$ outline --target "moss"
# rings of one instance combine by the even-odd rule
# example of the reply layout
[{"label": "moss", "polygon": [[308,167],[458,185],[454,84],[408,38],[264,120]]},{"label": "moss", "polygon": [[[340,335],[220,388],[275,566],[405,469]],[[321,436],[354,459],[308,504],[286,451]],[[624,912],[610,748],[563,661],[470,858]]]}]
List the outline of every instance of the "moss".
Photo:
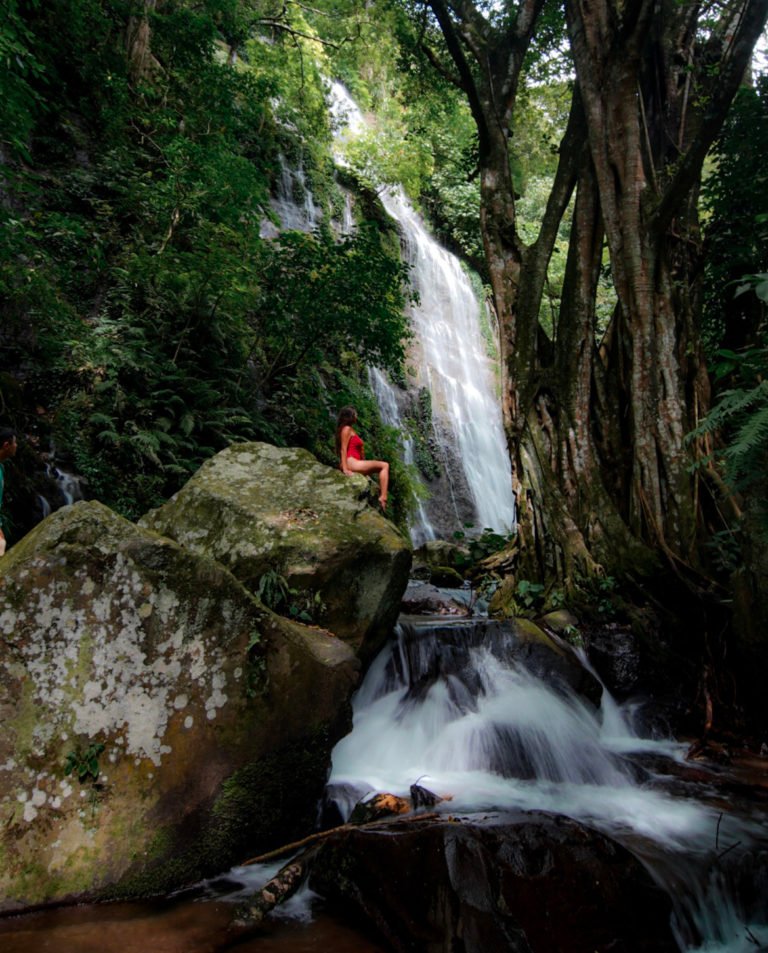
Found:
[{"label": "moss", "polygon": [[268,848],[304,835],[314,824],[317,804],[326,778],[332,744],[330,726],[322,725],[306,738],[245,767],[235,774],[224,785],[212,811],[211,846],[216,853],[229,850],[228,844],[248,843],[255,849]]},{"label": "moss", "polygon": [[417,467],[423,476],[430,481],[440,476],[441,470],[437,460],[438,447],[434,436],[431,391],[426,387],[421,387],[405,420],[412,437],[414,445],[414,456]]},{"label": "moss", "polygon": [[129,874],[99,892],[99,899],[112,900],[124,898],[157,896],[166,893],[180,885],[195,879],[194,867],[190,867],[186,857],[183,861],[177,854],[177,836],[170,826],[158,830],[151,841],[140,854],[134,854],[134,863]]},{"label": "moss", "polygon": [[100,899],[111,900],[121,898],[156,896],[217,873],[258,853],[302,837],[313,829],[316,818],[316,807],[326,778],[332,744],[337,734],[326,724],[300,742],[290,745],[239,770],[225,782],[210,811],[205,807],[186,818],[179,828],[167,826],[159,830],[141,855],[136,857],[130,872],[117,883],[97,892]]},{"label": "moss", "polygon": [[33,756],[39,754],[39,744],[35,737],[35,730],[39,723],[40,710],[38,702],[35,696],[35,685],[30,679],[25,679],[21,686],[21,696],[17,705],[17,714],[6,723],[6,732],[9,729],[15,733],[14,757],[18,761],[24,761]]}]

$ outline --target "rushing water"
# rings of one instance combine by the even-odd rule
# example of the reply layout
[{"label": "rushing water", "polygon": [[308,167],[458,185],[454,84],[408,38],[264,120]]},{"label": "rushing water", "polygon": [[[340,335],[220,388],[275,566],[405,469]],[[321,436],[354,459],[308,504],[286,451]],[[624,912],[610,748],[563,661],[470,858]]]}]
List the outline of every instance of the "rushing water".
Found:
[{"label": "rushing water", "polygon": [[[401,626],[397,642],[387,647],[373,664],[355,699],[353,731],[335,747],[329,793],[344,818],[367,793],[384,791],[405,795],[416,781],[439,795],[451,795],[451,813],[513,808],[545,810],[572,817],[611,836],[634,852],[672,896],[675,909],[674,929],[681,949],[726,953],[768,948],[768,880],[759,851],[768,848],[765,819],[746,810],[728,815],[713,786],[670,783],[676,767],[684,765],[684,746],[673,741],[639,737],[627,716],[606,692],[599,712],[561,684],[551,686],[516,661],[502,629],[477,636],[473,622],[446,622]],[[754,899],[741,894],[749,880],[756,882]]]},{"label": "rushing water", "polygon": [[[403,406],[412,404],[419,391],[430,393],[432,412],[431,436],[441,474],[431,499],[420,505],[411,531],[415,546],[438,535],[447,536],[467,523],[505,533],[514,529],[515,505],[510,464],[494,377],[481,329],[480,316],[482,306],[457,258],[434,240],[400,188],[384,187],[377,192],[384,207],[400,228],[404,256],[411,269],[411,281],[419,300],[409,313],[415,337],[408,363],[416,371],[407,392],[393,386],[380,374],[374,378],[374,386],[385,421],[406,431],[403,425]],[[366,127],[361,112],[342,85],[334,82],[330,93],[341,141],[359,134]],[[406,461],[413,460],[413,441],[406,437]]]}]

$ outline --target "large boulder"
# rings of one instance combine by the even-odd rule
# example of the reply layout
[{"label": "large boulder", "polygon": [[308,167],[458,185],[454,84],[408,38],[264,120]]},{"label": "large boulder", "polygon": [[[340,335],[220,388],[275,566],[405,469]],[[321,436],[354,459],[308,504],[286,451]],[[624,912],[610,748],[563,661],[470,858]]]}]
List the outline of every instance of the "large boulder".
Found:
[{"label": "large boulder", "polygon": [[350,647],[325,631],[288,622],[267,611],[223,566],[124,520],[93,501],[64,508],[47,518],[0,561],[0,896],[0,910],[74,897],[100,897],[161,892],[223,869],[257,851],[302,835],[312,828],[332,746],[349,725],[349,699],[360,666]]},{"label": "large boulder", "polygon": [[670,927],[671,902],[643,867],[623,846],[569,818],[538,812],[519,812],[480,819],[411,820],[369,829],[350,829],[326,841],[312,868],[309,885],[348,914],[373,925],[396,953],[442,953],[450,949],[466,953],[607,953],[672,953],[678,949]]},{"label": "large boulder", "polygon": [[398,615],[400,599],[406,587],[411,561],[411,547],[394,526],[367,503],[367,484],[363,476],[348,477],[322,463],[303,449],[282,449],[261,442],[231,446],[210,459],[168,503],[144,516],[139,523],[173,539],[191,551],[211,556],[230,569],[239,580],[255,593],[265,573],[279,574],[289,587],[311,597],[320,623],[370,658],[390,633]]}]

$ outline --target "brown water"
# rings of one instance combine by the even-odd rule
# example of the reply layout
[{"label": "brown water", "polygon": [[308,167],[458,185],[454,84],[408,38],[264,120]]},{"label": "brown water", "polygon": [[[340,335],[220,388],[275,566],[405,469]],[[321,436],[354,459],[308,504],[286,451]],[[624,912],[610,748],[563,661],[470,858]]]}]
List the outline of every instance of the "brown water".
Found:
[{"label": "brown water", "polygon": [[187,901],[172,903],[120,903],[60,908],[0,919],[0,952],[5,953],[223,953],[230,950],[237,953],[387,953],[384,948],[325,912],[319,912],[311,923],[277,920],[269,921],[256,933],[246,937],[228,932],[234,905],[218,901]]}]

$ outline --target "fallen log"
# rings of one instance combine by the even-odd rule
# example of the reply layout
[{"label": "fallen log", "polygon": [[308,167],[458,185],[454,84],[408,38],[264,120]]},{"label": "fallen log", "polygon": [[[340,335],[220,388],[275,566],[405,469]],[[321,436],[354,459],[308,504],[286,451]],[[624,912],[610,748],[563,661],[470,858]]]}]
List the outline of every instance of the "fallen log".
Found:
[{"label": "fallen log", "polygon": [[303,838],[242,862],[239,866],[248,866],[260,863],[265,863],[348,829],[370,824],[375,821],[403,815],[422,807],[432,807],[439,803],[452,800],[452,796],[439,796],[415,784],[410,788],[411,800],[387,793],[379,793],[368,801],[358,803],[353,811],[349,822],[327,830],[313,833]]},{"label": "fallen log", "polygon": [[[396,814],[363,823],[349,823],[311,835],[301,841],[294,842],[250,860],[241,866],[262,863],[302,846],[306,848],[282,867],[270,881],[237,907],[230,928],[240,931],[251,929],[258,926],[275,907],[289,899],[301,886],[310,872],[311,865],[320,850],[323,841],[351,830],[368,830],[386,826],[440,818],[445,819],[444,815],[429,813]],[[398,802],[406,799],[395,798]]]},{"label": "fallen log", "polygon": [[320,846],[313,846],[283,866],[268,883],[236,908],[232,923],[232,928],[241,929],[258,926],[263,920],[276,906],[290,898],[304,882],[309,871],[309,867]]}]

